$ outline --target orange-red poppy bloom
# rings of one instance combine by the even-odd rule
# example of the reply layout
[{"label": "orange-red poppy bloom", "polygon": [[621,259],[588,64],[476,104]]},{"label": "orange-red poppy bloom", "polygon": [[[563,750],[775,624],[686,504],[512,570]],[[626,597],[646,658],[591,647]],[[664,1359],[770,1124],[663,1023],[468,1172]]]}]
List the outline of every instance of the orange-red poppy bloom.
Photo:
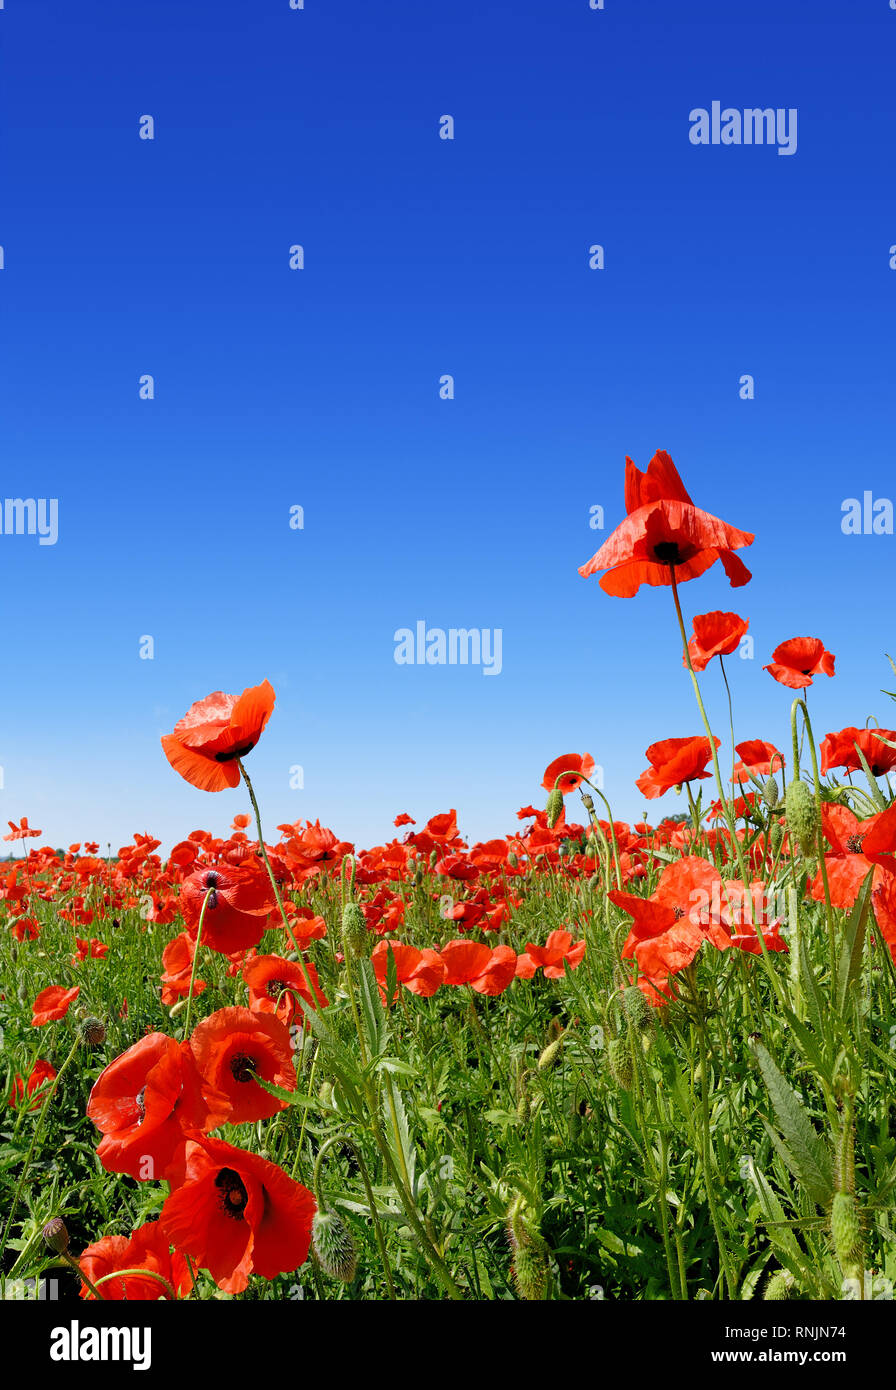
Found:
[{"label": "orange-red poppy bloom", "polygon": [[667,982],[669,976],[691,964],[706,939],[721,950],[732,945],[729,934],[717,919],[721,914],[722,879],[714,866],[700,856],[685,856],[664,868],[653,893],[647,899],[614,889],[606,895],[633,918],[632,929],[621,953],[623,959],[635,958],[641,970],[658,988]]},{"label": "orange-red poppy bloom", "polygon": [[184,920],[190,937],[196,940],[203,904],[207,900],[203,922],[201,944],[226,955],[258,945],[277,906],[268,875],[253,860],[239,866],[223,865],[197,870],[184,879],[181,890],[181,903]]},{"label": "orange-red poppy bloom", "polygon": [[702,615],[695,616],[693,620],[693,634],[687,646],[693,668],[698,671],[703,671],[713,657],[731,654],[736,649],[749,626],[749,621],[732,612],[713,611]]},{"label": "orange-red poppy bloom", "polygon": [[156,1031],[145,1036],[107,1066],[94,1083],[87,1105],[87,1115],[104,1135],[96,1152],[107,1171],[127,1174],[138,1180],[178,1180],[184,1169],[186,1132],[215,1128],[229,1116],[229,1099],[205,1086],[205,1093],[189,1046]]},{"label": "orange-red poppy bloom", "polygon": [[739,756],[739,760],[735,765],[733,771],[733,781],[738,782],[748,782],[751,777],[758,778],[784,769],[785,760],[775,746],[763,740],[749,740],[735,745],[735,751]]},{"label": "orange-red poppy bloom", "polygon": [[440,952],[445,971],[444,984],[449,985],[469,985],[477,992],[492,996],[502,993],[515,977],[517,956],[513,949],[507,946],[499,946],[493,949],[481,943],[461,939],[448,942]]},{"label": "orange-red poppy bloom", "polygon": [[626,457],[625,494],[626,517],[592,558],[578,570],[584,578],[604,569],[608,571],[600,580],[601,587],[612,596],[633,596],[644,583],[655,586],[671,585],[673,567],[676,583],[697,577],[720,559],[733,588],[747,583],[752,576],[733,551],[752,543],[755,535],[740,530],[695,507],[668,453],[658,450],[643,473]]},{"label": "orange-red poppy bloom", "polygon": [[301,997],[310,1005],[320,1008],[327,1006],[328,1001],[320,988],[315,966],[309,961],[305,965],[314,987],[316,1000],[312,1000],[302,965],[275,955],[254,955],[242,965],[242,975],[249,988],[250,1009],[263,1013],[274,1013],[287,1028],[296,1016],[302,1023],[304,1015],[297,1001]]},{"label": "orange-red poppy bloom", "polygon": [[394,955],[396,976],[396,983],[404,985],[409,991],[421,997],[431,997],[445,980],[446,967],[438,951],[431,949],[420,949],[394,941],[379,941],[371,955],[371,961],[383,1001],[387,1003],[386,996],[390,953]]},{"label": "orange-red poppy bloom", "polygon": [[565,930],[554,930],[549,935],[544,945],[540,947],[532,943],[527,943],[525,952],[518,957],[516,969],[516,977],[528,979],[533,977],[538,968],[542,968],[545,978],[563,978],[567,968],[571,970],[577,968],[584,958],[586,944],[583,939],[574,944],[571,933]]},{"label": "orange-red poppy bloom", "polygon": [[773,900],[769,898],[766,886],[761,880],[753,880],[748,889],[740,880],[725,880],[723,886],[723,902],[720,919],[730,932],[733,946],[751,954],[761,955],[762,947],[759,937],[760,933],[766,950],[772,952],[786,952],[790,949],[780,936],[781,920],[775,913]]},{"label": "orange-red poppy bloom", "polygon": [[[884,889],[896,870],[896,804],[868,819],[861,821],[845,806],[824,802],[821,809],[823,834],[830,847],[830,852],[825,855],[825,865],[831,901],[834,907],[847,911],[851,909],[868,874],[873,871],[872,887],[873,895]],[[875,910],[881,930],[896,937],[896,918],[891,922],[884,920],[883,911],[896,904],[888,892],[879,900],[875,897]],[[814,900],[823,901],[825,896],[823,875],[820,870],[807,884],[807,891]]]},{"label": "orange-red poppy bloom", "polygon": [[51,986],[41,991],[33,1002],[32,1026],[42,1026],[49,1022],[59,1020],[66,1015],[71,1005],[80,993],[80,987],[76,986],[67,990],[61,986]]},{"label": "orange-red poppy bloom", "polygon": [[827,651],[819,638],[797,637],[779,644],[772,653],[772,662],[762,668],[769,671],[775,680],[789,688],[800,689],[812,685],[814,676],[820,674],[834,676],[835,656]]},{"label": "orange-red poppy bloom", "polygon": [[822,776],[835,768],[842,768],[847,771],[858,771],[863,770],[855,745],[859,747],[874,776],[882,776],[896,768],[896,732],[886,729],[861,729],[854,727],[846,727],[838,732],[827,734],[820,746]]},{"label": "orange-red poppy bloom", "polygon": [[[636,784],[645,796],[651,799],[657,798],[673,787],[694,780],[707,778],[711,775],[705,768],[712,756],[712,749],[708,738],[703,735],[683,738],[672,738],[660,741],[650,746],[645,753],[651,766],[636,780]],[[721,741],[715,736],[714,741],[717,749]]]},{"label": "orange-red poppy bloom", "polygon": [[29,826],[28,817],[22,817],[20,824],[18,826],[12,821],[7,821],[11,832],[3,837],[3,841],[12,841],[23,840],[30,837],[41,837],[42,831]]},{"label": "orange-red poppy bloom", "polygon": [[576,789],[584,779],[588,779],[594,770],[595,764],[592,756],[587,753],[583,755],[572,754],[559,757],[547,766],[541,786],[549,791],[553,791],[556,786],[564,795]]},{"label": "orange-red poppy bloom", "polygon": [[53,1066],[44,1059],[37,1059],[25,1083],[21,1075],[16,1074],[8,1104],[13,1110],[26,1096],[34,1098],[28,1106],[29,1110],[39,1109],[43,1102],[47,1090],[57,1074]]},{"label": "orange-red poppy bloom", "polygon": [[[167,1300],[171,1297],[161,1279],[165,1281],[177,1298],[184,1297],[192,1290],[193,1280],[186,1258],[179,1251],[170,1251],[170,1243],[157,1220],[141,1225],[130,1237],[118,1235],[105,1237],[89,1246],[80,1257],[79,1264],[94,1285],[101,1279],[120,1270],[146,1270],[146,1274],[135,1274],[109,1279],[98,1288],[103,1301],[148,1301]],[[82,1284],[81,1297],[92,1301],[94,1296],[86,1284]]]},{"label": "orange-red poppy bloom", "polygon": [[195,1027],[189,1043],[203,1086],[215,1096],[223,1094],[228,1102],[227,1122],[233,1124],[268,1118],[286,1107],[287,1103],[266,1092],[255,1080],[256,1076],[282,1089],[296,1090],[296,1076],[289,1031],[274,1014],[261,1013],[247,1008],[232,1006],[217,1011]]},{"label": "orange-red poppy bloom", "polygon": [[266,679],[261,685],[246,689],[239,697],[218,691],[193,704],[187,713],[175,726],[173,733],[162,737],[161,741],[166,757],[174,769],[191,784],[205,791],[218,791],[239,785],[240,775],[236,760],[242,758],[255,747],[273,709],[276,694]]},{"label": "orange-red poppy bloom", "polygon": [[186,1181],[167,1198],[159,1222],[174,1245],[209,1270],[221,1289],[234,1295],[245,1291],[252,1272],[268,1279],[299,1268],[307,1257],[316,1204],[312,1193],[271,1162],[212,1137],[188,1145]]}]

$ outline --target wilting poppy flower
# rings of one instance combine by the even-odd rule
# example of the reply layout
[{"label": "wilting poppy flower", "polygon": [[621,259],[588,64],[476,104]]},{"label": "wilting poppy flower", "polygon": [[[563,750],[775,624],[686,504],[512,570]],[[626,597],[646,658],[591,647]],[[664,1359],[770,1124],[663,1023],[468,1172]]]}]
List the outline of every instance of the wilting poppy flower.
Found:
[{"label": "wilting poppy flower", "polygon": [[74,1000],[78,997],[81,988],[77,986],[67,990],[61,986],[50,986],[42,991],[33,1002],[32,1026],[42,1026],[49,1022],[59,1020],[65,1016]]},{"label": "wilting poppy flower", "polygon": [[863,770],[855,745],[859,747],[874,776],[882,776],[896,768],[896,745],[896,732],[885,729],[861,729],[854,727],[847,727],[835,733],[828,733],[820,745],[822,776],[835,768],[842,768],[847,771],[858,771]]},{"label": "wilting poppy flower", "polygon": [[208,1137],[188,1146],[186,1181],[166,1199],[159,1222],[174,1245],[209,1270],[221,1289],[234,1295],[244,1291],[253,1272],[268,1280],[299,1268],[307,1257],[316,1204],[313,1195],[273,1163],[214,1138]]},{"label": "wilting poppy flower", "polygon": [[192,939],[196,939],[203,903],[208,898],[202,929],[202,944],[227,955],[256,946],[261,939],[277,906],[268,876],[254,861],[239,866],[221,865],[196,871],[184,879],[181,890],[181,903],[185,924]]},{"label": "wilting poppy flower", "polygon": [[302,965],[275,955],[255,955],[242,966],[242,975],[249,988],[250,1008],[256,1012],[274,1013],[287,1028],[296,1016],[302,1021],[305,1017],[297,1001],[299,997],[320,1008],[327,1006],[328,1000],[320,989],[317,973],[314,964],[307,961],[305,967],[309,973],[315,992],[316,1000],[312,1001]]},{"label": "wilting poppy flower", "polygon": [[732,612],[714,611],[706,614],[695,616],[693,620],[693,634],[688,645],[688,649],[692,665],[696,671],[703,671],[713,657],[731,654],[736,648],[749,626],[749,621]]},{"label": "wilting poppy flower", "polygon": [[608,898],[634,918],[632,928],[621,954],[623,959],[635,958],[644,974],[655,984],[691,964],[704,941],[708,940],[720,949],[731,947],[730,935],[714,918],[721,910],[722,878],[712,864],[698,856],[686,856],[664,868],[653,893],[647,899],[616,890],[609,891]]},{"label": "wilting poppy flower", "polygon": [[[659,797],[671,788],[686,782],[707,778],[712,775],[705,768],[712,755],[712,749],[708,738],[703,735],[684,738],[672,738],[660,741],[650,746],[645,753],[651,766],[636,780],[636,784],[645,796],[651,799]],[[717,749],[721,741],[716,736],[714,740]]]},{"label": "wilting poppy flower", "polygon": [[246,689],[239,697],[218,691],[193,704],[187,713],[175,726],[173,733],[161,739],[163,750],[173,768],[191,784],[205,791],[218,791],[239,785],[240,775],[236,762],[255,747],[273,709],[275,694],[269,682],[265,680],[261,685]]},{"label": "wilting poppy flower", "polygon": [[[11,1108],[17,1108],[18,1104],[27,1096],[32,1097],[37,1092],[41,1092],[45,1084],[53,1081],[57,1075],[56,1071],[50,1063],[44,1059],[38,1059],[33,1066],[26,1084],[21,1075],[16,1075],[8,1103]],[[45,1097],[42,1092],[36,1096],[29,1106],[29,1110],[39,1109]]]},{"label": "wilting poppy flower", "polygon": [[556,787],[565,795],[578,787],[584,779],[588,779],[594,770],[595,764],[592,756],[587,753],[583,755],[570,754],[559,757],[547,766],[541,786],[550,792]]},{"label": "wilting poppy flower", "polygon": [[527,943],[525,953],[519,956],[516,969],[517,978],[531,978],[540,966],[546,978],[563,978],[567,968],[571,970],[577,968],[584,958],[586,943],[582,940],[574,944],[571,933],[565,930],[555,930],[550,933],[544,946],[540,947],[531,943]]},{"label": "wilting poppy flower", "polygon": [[752,777],[768,776],[773,771],[783,770],[786,762],[775,746],[762,740],[750,740],[735,745],[735,751],[740,757],[733,770],[733,782],[746,782]]},{"label": "wilting poppy flower", "polygon": [[835,657],[825,649],[819,638],[797,637],[781,643],[772,654],[772,663],[762,668],[768,670],[775,680],[789,688],[800,689],[812,685],[814,675],[822,674],[833,677]]},{"label": "wilting poppy flower", "polygon": [[208,1087],[215,1096],[223,1093],[229,1103],[228,1122],[234,1124],[268,1118],[286,1107],[286,1103],[267,1093],[255,1080],[256,1076],[282,1089],[296,1090],[296,1076],[289,1031],[275,1015],[238,1007],[228,1007],[217,1011],[195,1027],[189,1043],[204,1088]]},{"label": "wilting poppy flower", "polygon": [[599,582],[604,591],[615,596],[633,596],[643,583],[655,586],[671,585],[673,566],[676,583],[697,577],[720,559],[733,588],[747,583],[752,575],[733,551],[752,543],[754,537],[695,507],[668,453],[657,451],[644,474],[626,457],[625,494],[626,518],[579,573],[585,578],[601,570],[609,571]]},{"label": "wilting poppy flower", "polygon": [[229,1098],[205,1085],[205,1095],[190,1046],[156,1032],[146,1035],[106,1067],[93,1085],[87,1107],[87,1114],[104,1136],[96,1152],[107,1171],[127,1174],[138,1180],[177,1180],[184,1171],[186,1132],[214,1128],[226,1119],[230,1110]]},{"label": "wilting poppy flower", "polygon": [[[79,1264],[93,1284],[106,1276],[120,1270],[147,1270],[147,1274],[110,1279],[99,1287],[101,1298],[106,1301],[149,1301],[168,1300],[170,1296],[164,1285],[151,1274],[160,1275],[178,1298],[189,1294],[193,1281],[186,1258],[179,1251],[171,1252],[170,1243],[157,1220],[137,1228],[131,1236],[107,1236],[89,1246],[80,1257]],[[81,1297],[92,1301],[94,1296],[86,1284],[82,1284]]]},{"label": "wilting poppy flower", "polygon": [[502,993],[515,977],[517,957],[515,952],[509,946],[501,946],[491,949],[483,944],[461,939],[447,943],[441,950],[440,954],[445,970],[444,984],[449,985],[470,985],[476,992],[493,996]]}]

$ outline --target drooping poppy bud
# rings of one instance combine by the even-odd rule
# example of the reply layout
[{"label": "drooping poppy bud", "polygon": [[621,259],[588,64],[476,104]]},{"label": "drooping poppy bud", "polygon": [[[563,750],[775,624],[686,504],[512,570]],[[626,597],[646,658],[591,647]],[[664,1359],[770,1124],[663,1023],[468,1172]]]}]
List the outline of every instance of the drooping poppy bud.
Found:
[{"label": "drooping poppy bud", "polygon": [[330,1277],[347,1284],[353,1280],[357,1268],[358,1256],[354,1239],[348,1227],[339,1215],[332,1211],[322,1213],[318,1211],[313,1218],[311,1227],[313,1248],[323,1271]]},{"label": "drooping poppy bud", "polygon": [[801,779],[794,779],[787,787],[785,795],[785,813],[788,829],[798,842],[803,853],[807,855],[814,846],[818,825],[818,814],[815,799],[808,786]]}]

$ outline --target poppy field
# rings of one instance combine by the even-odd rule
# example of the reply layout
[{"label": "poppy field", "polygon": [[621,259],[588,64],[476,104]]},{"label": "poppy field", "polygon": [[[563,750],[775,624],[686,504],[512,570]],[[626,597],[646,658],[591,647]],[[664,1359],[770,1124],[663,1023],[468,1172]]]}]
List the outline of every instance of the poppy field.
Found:
[{"label": "poppy field", "polygon": [[[402,810],[380,845],[362,849],[311,819],[269,827],[251,779],[251,754],[277,710],[268,680],[237,694],[202,694],[162,741],[159,757],[233,816],[224,836],[200,828],[170,849],[143,832],[113,854],[91,841],[50,849],[25,815],[10,825],[0,884],[0,1022],[3,1038],[0,1268],[7,1288],[56,1278],[66,1297],[107,1301],[490,1300],[749,1301],[890,1299],[896,1275],[894,1085],[896,1066],[896,800],[888,777],[896,765],[896,732],[844,710],[841,729],[813,729],[807,692],[815,681],[836,680],[836,634],[781,636],[765,670],[787,693],[781,728],[737,729],[737,687],[723,667],[749,628],[746,615],[681,606],[716,561],[738,591],[752,579],[742,557],[755,537],[696,505],[669,455],[659,451],[644,471],[626,460],[625,518],[579,573],[600,577],[597,601],[636,600],[643,584],[668,590],[673,678],[693,685],[694,725],[650,744],[637,785],[647,803],[676,792],[675,811],[630,824],[615,818],[589,753],[562,754],[532,772],[533,804],[508,811],[513,829],[481,843],[463,837],[463,808]],[[723,677],[731,705],[725,741],[709,726],[702,688]]]}]

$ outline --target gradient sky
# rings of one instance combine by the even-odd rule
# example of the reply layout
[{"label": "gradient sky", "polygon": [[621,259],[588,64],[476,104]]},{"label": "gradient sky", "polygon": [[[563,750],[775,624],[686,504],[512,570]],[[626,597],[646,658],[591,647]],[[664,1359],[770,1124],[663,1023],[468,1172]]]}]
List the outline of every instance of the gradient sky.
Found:
[{"label": "gradient sky", "polygon": [[[896,721],[892,702],[894,535],[844,536],[844,498],[893,496],[896,188],[894,181],[896,15],[883,0],[832,3],[608,0],[600,13],[583,0],[309,1],[297,12],[285,0],[7,1],[1,13],[0,497],[58,498],[59,542],[0,534],[3,613],[0,821],[27,815],[53,845],[92,838],[116,848],[144,830],[170,844],[200,825],[221,834],[248,802],[242,791],[201,794],[170,770],[158,742],[196,698],[270,679],[278,695],[273,719],[249,762],[271,840],[279,822],[318,818],[361,847],[393,837],[392,818],[457,808],[462,833],[477,840],[511,831],[555,755],[592,752],[617,818],[638,819],[646,806],[634,784],[653,740],[702,732],[666,588],[614,600],[576,573],[622,518],[624,462],[668,449],[698,505],[755,534],[748,587],[731,590],[720,566],[681,589],[686,618],[720,607],[750,617],[756,659],[730,661],[738,739],[764,737],[787,749],[790,694],[761,669],[780,640],[819,635],[838,660],[835,679],[818,677],[808,699],[819,737],[847,724]],[[423,619],[431,626],[502,629],[504,669],[396,666],[394,631]],[[798,149],[692,146],[688,113],[717,99],[725,106],[798,109]],[[702,682],[715,731],[726,740],[727,708],[716,662]],[[649,805],[652,818],[685,808],[673,793]],[[588,247],[604,245],[606,269],[589,270]],[[142,373],[155,377],[155,400],[137,399]],[[455,400],[438,398],[442,373],[455,376]],[[305,247],[305,270],[289,270],[291,244]],[[755,400],[739,399],[741,374],[755,376]],[[154,116],[155,140],[137,138],[142,115]],[[304,531],[289,529],[289,506],[304,507]],[[442,115],[455,117],[455,140],[438,138]],[[604,531],[588,527],[593,504],[605,507]],[[139,659],[141,636],[154,637],[154,660]],[[304,789],[289,789],[291,765],[304,767]]]}]

